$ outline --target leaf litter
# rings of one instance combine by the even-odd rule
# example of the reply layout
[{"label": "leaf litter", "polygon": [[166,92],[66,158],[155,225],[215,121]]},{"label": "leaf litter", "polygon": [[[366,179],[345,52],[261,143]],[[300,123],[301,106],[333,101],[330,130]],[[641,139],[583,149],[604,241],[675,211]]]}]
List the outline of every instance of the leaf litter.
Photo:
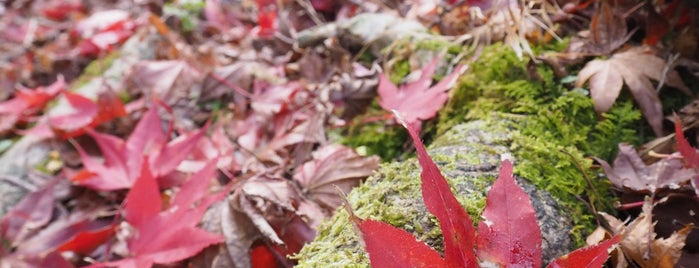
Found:
[{"label": "leaf litter", "polygon": [[[136,5],[122,1],[95,4],[49,0],[0,8],[0,86],[9,90],[0,92],[0,134],[2,138],[35,135],[72,145],[81,165],[70,163],[0,220],[3,242],[0,251],[2,265],[69,267],[76,265],[150,266],[154,264],[241,267],[260,265],[290,267],[294,261],[285,258],[313,239],[318,222],[331,214],[342,203],[334,188],[347,192],[378,168],[378,158],[365,156],[352,149],[335,143],[326,130],[353,124],[350,120],[368,110],[375,98],[385,113],[396,109],[405,119],[414,142],[418,142],[421,123],[434,117],[450,95],[448,91],[467,67],[440,54],[416,71],[420,77],[399,87],[387,81],[392,69],[381,70],[352,54],[368,48],[371,59],[386,60],[379,51],[396,39],[412,35],[424,36],[428,24],[443,34],[460,34],[477,46],[501,39],[519,54],[533,55],[529,41],[552,35],[549,15],[554,5],[521,5],[515,1],[460,1],[404,3],[383,7],[371,2],[311,1],[307,4],[267,1],[232,6],[224,1],[202,1],[200,6],[177,1],[163,5]],[[384,223],[355,219],[369,232],[367,246],[401,239],[407,258],[398,247],[393,254],[424,264],[539,264],[535,230],[520,238],[513,228],[538,229],[520,195],[497,197],[502,191],[518,192],[507,161],[490,199],[503,201],[488,205],[477,234],[451,196],[450,189],[422,147],[417,145],[419,162],[428,172],[425,200],[432,200],[427,208],[443,222],[447,250],[444,256]],[[626,15],[635,13],[628,3],[588,5],[591,1],[574,6],[575,12],[594,10],[587,40],[571,42],[572,51],[609,57],[590,61],[579,74],[578,87],[588,81],[597,112],[605,112],[615,101],[626,83],[657,135],[662,134],[662,114],[656,89],[664,84],[687,92],[673,65],[653,49],[624,46],[631,36]],[[639,162],[638,156],[625,147],[617,165],[605,168],[616,187],[634,192],[653,193],[686,188],[693,169],[684,168],[676,155],[647,166]],[[623,238],[609,235],[610,240],[559,259],[553,267],[572,267],[588,260],[594,267],[606,261],[607,251]],[[653,15],[679,28],[686,12],[669,13],[683,3],[659,4]],[[92,72],[88,81],[102,81],[96,90],[75,81],[95,58],[108,71]],[[501,204],[511,202],[524,206],[522,218],[502,212]],[[664,29],[647,26],[648,44],[662,42]],[[491,232],[528,242],[527,247],[495,239]],[[54,113],[54,99],[61,97],[70,109]],[[359,18],[386,24],[382,29],[354,21]],[[433,87],[433,75],[441,69],[448,71]],[[185,233],[188,239],[178,240],[162,233]],[[693,158],[686,144],[680,150],[686,161]],[[667,250],[673,261],[678,249]],[[393,10],[406,10],[406,19]],[[422,25],[413,19],[435,22]],[[310,35],[312,43],[300,43]],[[136,50],[132,43],[144,44]]]}]

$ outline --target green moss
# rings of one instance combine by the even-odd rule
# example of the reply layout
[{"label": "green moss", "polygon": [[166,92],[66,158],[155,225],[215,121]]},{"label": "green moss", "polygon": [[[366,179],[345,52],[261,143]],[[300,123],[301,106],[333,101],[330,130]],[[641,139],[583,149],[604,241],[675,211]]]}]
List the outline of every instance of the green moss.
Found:
[{"label": "green moss", "polygon": [[[556,81],[551,70],[546,65],[537,65],[535,74],[527,71],[527,61],[521,61],[503,44],[486,47],[478,60],[472,64],[470,72],[462,77],[459,86],[451,93],[452,98],[439,115],[438,134],[446,131],[466,119],[471,119],[502,120],[499,116],[493,119],[493,114],[501,114],[510,119],[509,127],[515,131],[511,148],[519,162],[516,166],[516,173],[526,178],[558,198],[573,218],[577,230],[572,234],[578,244],[582,244],[583,238],[593,227],[593,214],[580,199],[590,200],[600,209],[607,208],[609,212],[613,199],[608,190],[608,182],[599,180],[592,181],[595,189],[590,189],[581,172],[586,172],[592,179],[597,177],[590,168],[591,162],[584,157],[593,155],[609,159],[615,152],[616,144],[621,141],[631,142],[638,141],[636,129],[640,121],[640,112],[627,101],[614,106],[610,112],[602,116],[604,120],[599,120],[594,110],[592,101],[584,89],[569,90]],[[576,160],[581,165],[582,171],[575,165]]]},{"label": "green moss", "polygon": [[[399,158],[405,154],[405,148],[408,135],[403,131],[395,126],[387,125],[384,120],[379,122],[365,124],[357,123],[347,129],[346,134],[338,141],[342,144],[357,148],[362,148],[363,153],[367,155],[378,155],[384,161],[390,161]],[[359,117],[355,122],[362,121]]]},{"label": "green moss", "polygon": [[110,67],[114,60],[118,59],[120,57],[120,53],[117,51],[113,51],[103,58],[92,61],[84,70],[82,74],[76,81],[73,88],[75,89],[79,88],[83,86],[94,78],[100,76]]}]

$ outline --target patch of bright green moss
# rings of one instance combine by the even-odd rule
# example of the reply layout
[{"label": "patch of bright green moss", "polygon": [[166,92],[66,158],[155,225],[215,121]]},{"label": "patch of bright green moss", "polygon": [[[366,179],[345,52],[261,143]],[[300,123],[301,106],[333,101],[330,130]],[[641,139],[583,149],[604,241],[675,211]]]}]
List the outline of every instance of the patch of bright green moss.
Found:
[{"label": "patch of bright green moss", "polygon": [[[514,155],[521,161],[514,167],[517,174],[528,179],[560,200],[565,209],[573,218],[577,230],[572,234],[579,245],[593,226],[593,214],[580,199],[590,199],[600,210],[609,209],[613,201],[606,181],[592,180],[595,190],[591,189],[581,172],[585,172],[592,178],[597,178],[590,168],[592,162],[584,156],[594,155],[608,159],[615,154],[616,144],[621,141],[631,142],[639,140],[635,130],[641,119],[639,111],[624,101],[614,106],[611,111],[603,116],[606,120],[599,120],[594,110],[592,101],[584,89],[568,90],[554,78],[552,71],[546,65],[536,65],[536,72],[527,71],[527,60],[519,60],[509,48],[500,43],[485,48],[480,58],[471,64],[469,72],[461,78],[458,86],[452,91],[451,100],[439,114],[438,135],[467,119],[492,119],[494,114],[503,114],[510,119],[510,126],[516,134],[511,145]],[[574,162],[578,161],[581,171]]]}]

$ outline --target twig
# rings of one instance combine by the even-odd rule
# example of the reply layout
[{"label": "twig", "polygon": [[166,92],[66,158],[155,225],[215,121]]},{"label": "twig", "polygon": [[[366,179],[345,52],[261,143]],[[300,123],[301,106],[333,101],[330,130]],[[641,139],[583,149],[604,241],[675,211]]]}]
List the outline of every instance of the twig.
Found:
[{"label": "twig", "polygon": [[[569,152],[563,149],[559,149],[559,151],[569,156],[573,161],[573,162],[581,173],[588,184],[594,195],[594,196],[597,200],[601,200],[599,195],[591,180],[588,176],[586,172],[582,169],[582,167],[576,158]],[[599,215],[597,210],[592,200],[590,200],[590,206],[595,216],[595,220],[597,221],[598,226],[602,226],[601,225],[600,221],[597,215]]]}]

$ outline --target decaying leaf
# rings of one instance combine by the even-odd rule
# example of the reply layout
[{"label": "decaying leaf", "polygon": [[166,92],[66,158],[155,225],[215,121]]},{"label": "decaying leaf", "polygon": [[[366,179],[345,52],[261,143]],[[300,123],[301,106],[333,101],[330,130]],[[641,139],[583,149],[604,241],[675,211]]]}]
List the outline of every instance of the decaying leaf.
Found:
[{"label": "decaying leaf", "polygon": [[585,82],[589,81],[590,94],[594,102],[595,110],[599,113],[607,112],[615,102],[625,83],[641,109],[643,114],[657,136],[662,136],[662,123],[663,117],[661,104],[655,86],[651,83],[651,79],[657,81],[664,81],[667,85],[680,90],[687,94],[692,95],[691,91],[686,87],[675,70],[666,70],[668,66],[664,60],[656,56],[645,48],[640,47],[631,49],[615,54],[607,60],[598,59],[588,62],[578,75],[578,79],[575,85],[581,88]]},{"label": "decaying leaf", "polygon": [[657,238],[654,229],[655,224],[652,220],[652,211],[653,205],[647,197],[642,208],[642,213],[627,226],[622,226],[619,232],[623,238],[620,244],[623,254],[642,267],[659,267],[668,268],[673,267],[680,257],[687,237],[693,226],[691,223],[667,238]]},{"label": "decaying leaf", "polygon": [[654,193],[660,189],[666,188],[675,189],[680,188],[681,184],[685,184],[697,175],[696,170],[685,168],[682,160],[675,158],[664,158],[650,165],[646,165],[638,155],[633,146],[626,144],[619,144],[619,152],[612,167],[605,161],[599,158],[595,158],[603,168],[607,177],[614,185],[620,189],[628,189],[639,192]]},{"label": "decaying leaf", "polygon": [[329,145],[316,150],[313,154],[313,160],[305,163],[294,175],[294,179],[300,183],[304,193],[326,209],[328,213],[338,207],[342,202],[341,198],[337,194],[337,186],[343,192],[347,192],[365,178],[371,175],[378,167],[379,160],[377,156],[369,157],[364,157],[357,154],[353,149],[339,145]]},{"label": "decaying leaf", "polygon": [[626,18],[620,14],[621,12],[615,10],[610,1],[602,1],[598,6],[596,12],[594,12],[590,23],[589,38],[580,52],[591,53],[599,55],[609,54],[625,43],[631,37],[627,29]]}]

